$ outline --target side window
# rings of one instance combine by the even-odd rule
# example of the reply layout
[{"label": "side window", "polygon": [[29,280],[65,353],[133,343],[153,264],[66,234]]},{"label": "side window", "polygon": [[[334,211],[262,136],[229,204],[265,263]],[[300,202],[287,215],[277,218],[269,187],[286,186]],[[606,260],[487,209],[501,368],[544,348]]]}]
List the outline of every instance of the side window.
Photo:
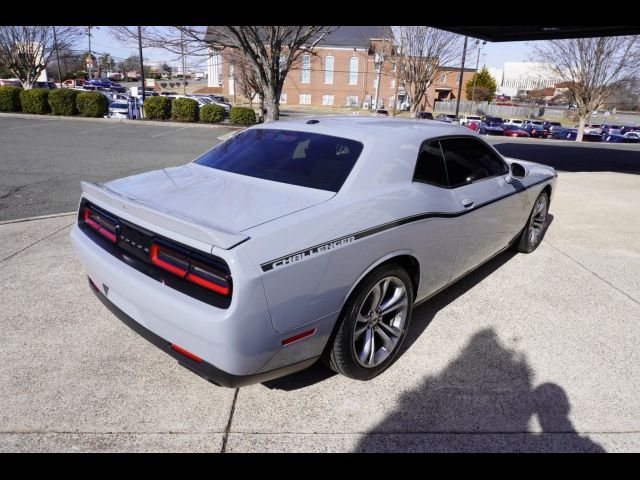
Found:
[{"label": "side window", "polygon": [[450,187],[456,187],[468,184],[482,179],[508,173],[507,165],[488,147],[479,141],[473,138],[448,138],[440,141],[444,155],[449,182]]},{"label": "side window", "polygon": [[439,143],[436,141],[431,142],[425,142],[421,145],[417,160],[413,181],[423,182],[444,187],[448,185],[444,161]]}]

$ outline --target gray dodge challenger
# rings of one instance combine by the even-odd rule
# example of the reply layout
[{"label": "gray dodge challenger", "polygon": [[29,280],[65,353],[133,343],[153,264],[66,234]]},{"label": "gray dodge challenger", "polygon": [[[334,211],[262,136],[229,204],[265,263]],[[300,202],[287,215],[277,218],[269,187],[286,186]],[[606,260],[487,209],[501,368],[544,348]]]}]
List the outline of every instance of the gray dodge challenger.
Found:
[{"label": "gray dodge challenger", "polygon": [[332,369],[353,379],[368,380],[380,374],[396,361],[411,321],[412,309],[508,247],[530,254],[540,244],[547,224],[547,212],[556,189],[556,172],[552,167],[504,157],[478,135],[464,127],[432,121],[350,117],[318,117],[261,124],[239,132],[186,165],[153,171],[99,184],[83,182],[78,219],[71,233],[72,246],[87,271],[89,285],[98,297],[125,324],[196,373],[220,386],[236,387],[277,378],[305,368],[322,358]]}]

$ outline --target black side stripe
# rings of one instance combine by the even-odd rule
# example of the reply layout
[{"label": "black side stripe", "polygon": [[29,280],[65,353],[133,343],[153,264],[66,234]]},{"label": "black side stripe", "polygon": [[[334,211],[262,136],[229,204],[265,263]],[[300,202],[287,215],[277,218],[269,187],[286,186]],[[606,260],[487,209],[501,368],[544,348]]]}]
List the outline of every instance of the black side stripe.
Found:
[{"label": "black side stripe", "polygon": [[374,227],[366,229],[331,240],[300,251],[295,252],[261,264],[263,272],[294,263],[319,253],[330,250],[377,233],[410,223],[420,221],[431,218],[455,218],[469,213],[521,192],[542,183],[549,181],[552,178],[547,178],[523,188],[477,205],[471,208],[456,212],[429,212],[406,217]]}]

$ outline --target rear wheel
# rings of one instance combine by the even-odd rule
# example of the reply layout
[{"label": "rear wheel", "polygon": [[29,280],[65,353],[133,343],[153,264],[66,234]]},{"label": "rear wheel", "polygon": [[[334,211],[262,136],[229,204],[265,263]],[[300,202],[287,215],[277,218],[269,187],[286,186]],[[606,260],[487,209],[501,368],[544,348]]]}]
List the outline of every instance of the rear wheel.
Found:
[{"label": "rear wheel", "polygon": [[368,380],[380,374],[394,362],[397,357],[411,318],[413,299],[413,287],[407,272],[402,268],[394,264],[388,264],[377,268],[366,277],[356,289],[345,306],[336,335],[325,356],[325,360],[333,370],[348,377],[360,380]]},{"label": "rear wheel", "polygon": [[523,230],[516,245],[518,251],[524,253],[531,253],[536,249],[542,240],[547,225],[548,201],[548,196],[545,191],[539,195],[535,202],[527,224]]}]

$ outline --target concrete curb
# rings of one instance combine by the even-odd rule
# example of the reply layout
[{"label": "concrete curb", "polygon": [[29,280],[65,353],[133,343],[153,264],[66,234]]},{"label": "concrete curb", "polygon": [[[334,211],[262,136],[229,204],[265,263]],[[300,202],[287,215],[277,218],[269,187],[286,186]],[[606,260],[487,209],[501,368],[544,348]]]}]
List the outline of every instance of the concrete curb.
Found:
[{"label": "concrete curb", "polygon": [[72,212],[69,212],[54,214],[45,215],[30,217],[21,218],[12,220],[0,221],[0,226],[3,225],[18,223],[33,221],[61,217],[75,215],[78,213],[75,211]]},{"label": "concrete curb", "polygon": [[74,117],[47,115],[43,115],[16,113],[0,112],[0,118],[16,118],[45,120],[74,121],[93,122],[113,124],[119,123],[139,125],[160,126],[190,127],[214,129],[224,129],[241,130],[247,128],[244,126],[240,126],[228,124],[206,124],[198,123],[176,122],[165,121],[145,120],[114,119],[79,117]]}]

